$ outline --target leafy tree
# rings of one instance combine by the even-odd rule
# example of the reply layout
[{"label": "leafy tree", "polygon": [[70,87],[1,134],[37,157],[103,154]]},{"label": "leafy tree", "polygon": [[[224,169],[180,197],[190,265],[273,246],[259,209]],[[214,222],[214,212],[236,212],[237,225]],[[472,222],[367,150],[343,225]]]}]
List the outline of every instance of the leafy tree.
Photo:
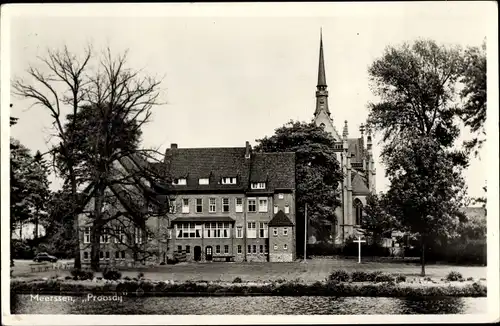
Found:
[{"label": "leafy tree", "polygon": [[[312,123],[295,122],[291,121],[276,130],[273,136],[257,140],[258,144],[254,150],[264,152],[296,152],[296,186],[297,244],[303,243],[304,207],[308,204],[308,218],[312,227],[317,230],[319,239],[328,239],[331,235],[332,229],[336,221],[335,210],[340,204],[338,193],[339,183],[342,179],[342,173],[333,148],[334,142],[333,138],[321,128]],[[298,245],[297,249],[299,253],[302,246]]]},{"label": "leafy tree", "polygon": [[369,103],[370,112],[369,123],[377,131],[381,131],[385,145],[382,153],[383,157],[390,156],[392,150],[405,146],[408,141],[416,137],[430,137],[438,142],[441,146],[450,147],[459,134],[459,128],[455,120],[456,114],[456,107],[453,101],[456,97],[456,87],[462,71],[462,52],[459,48],[441,46],[430,40],[418,40],[411,44],[405,43],[399,47],[388,46],[382,57],[375,60],[368,70],[375,95],[380,96],[381,102],[377,103]]},{"label": "leafy tree", "polygon": [[441,237],[450,238],[456,235],[456,231],[460,221],[464,219],[463,213],[461,213],[462,201],[465,197],[463,178],[461,174],[461,168],[456,166],[449,154],[440,145],[436,140],[426,136],[426,138],[416,138],[409,142],[408,146],[401,149],[393,155],[387,167],[390,183],[390,187],[387,193],[388,212],[399,220],[402,226],[411,233],[419,236],[422,248],[421,265],[421,273],[425,276],[425,249],[428,242]]},{"label": "leafy tree", "polygon": [[31,195],[33,204],[33,212],[34,234],[34,239],[37,240],[39,236],[39,227],[40,223],[46,227],[48,214],[47,209],[47,203],[51,194],[49,188],[49,179],[48,181],[49,168],[47,163],[43,158],[41,153],[38,150],[33,157],[33,162],[30,167],[32,169],[32,173],[35,177],[30,180],[33,186]]},{"label": "leafy tree", "polygon": [[486,53],[486,42],[484,41],[481,47],[469,47],[465,52],[461,82],[465,85],[459,94],[464,103],[463,107],[459,110],[462,120],[477,136],[472,140],[465,142],[465,148],[470,151],[474,150],[476,156],[484,141],[486,134],[484,126],[486,120],[487,100],[487,87],[486,68],[487,64]]},{"label": "leafy tree", "polygon": [[393,231],[399,228],[398,221],[387,212],[387,207],[386,198],[375,194],[367,195],[367,201],[365,206],[363,207],[364,213],[362,217],[362,227],[359,231],[367,237],[371,238],[374,244],[379,245],[383,237],[390,237]]}]

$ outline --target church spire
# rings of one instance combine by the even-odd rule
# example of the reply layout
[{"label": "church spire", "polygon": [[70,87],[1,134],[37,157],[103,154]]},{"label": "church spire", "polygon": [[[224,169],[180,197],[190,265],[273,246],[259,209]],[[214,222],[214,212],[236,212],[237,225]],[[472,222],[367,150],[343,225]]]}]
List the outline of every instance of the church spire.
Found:
[{"label": "church spire", "polygon": [[324,63],[323,44],[322,39],[322,28],[320,31],[320,49],[319,58],[318,77],[318,82],[317,86],[319,87],[322,86],[327,87],[326,80],[325,72]]},{"label": "church spire", "polygon": [[318,81],[316,93],[316,104],[315,117],[319,115],[323,111],[327,114],[328,118],[330,116],[330,112],[328,106],[328,93],[327,89],[325,69],[324,62],[324,58],[322,36],[322,30],[320,30],[320,51],[319,56],[318,77]]}]

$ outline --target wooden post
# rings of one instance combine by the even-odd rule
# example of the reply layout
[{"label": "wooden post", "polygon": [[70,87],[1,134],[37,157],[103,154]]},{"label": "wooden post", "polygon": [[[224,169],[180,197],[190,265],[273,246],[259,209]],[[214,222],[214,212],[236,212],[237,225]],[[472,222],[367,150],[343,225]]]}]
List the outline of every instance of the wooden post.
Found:
[{"label": "wooden post", "polygon": [[307,206],[307,202],[305,205],[305,219],[304,228],[305,226],[304,234],[305,238],[304,239],[304,262],[306,262],[306,256],[307,238]]}]

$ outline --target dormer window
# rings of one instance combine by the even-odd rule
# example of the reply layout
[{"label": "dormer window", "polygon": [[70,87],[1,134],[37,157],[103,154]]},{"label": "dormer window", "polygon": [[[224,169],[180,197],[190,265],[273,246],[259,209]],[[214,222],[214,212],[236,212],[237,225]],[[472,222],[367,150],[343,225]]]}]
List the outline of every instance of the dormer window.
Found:
[{"label": "dormer window", "polygon": [[199,181],[199,185],[208,185],[209,183],[209,178],[200,178]]},{"label": "dormer window", "polygon": [[172,184],[175,185],[185,185],[187,184],[187,180],[184,178],[181,178],[174,180]]},{"label": "dormer window", "polygon": [[222,184],[236,184],[236,180],[237,181],[235,177],[225,177],[223,178],[222,179]]},{"label": "dormer window", "polygon": [[266,183],[264,182],[259,182],[257,183],[251,183],[251,189],[265,189],[266,187]]}]

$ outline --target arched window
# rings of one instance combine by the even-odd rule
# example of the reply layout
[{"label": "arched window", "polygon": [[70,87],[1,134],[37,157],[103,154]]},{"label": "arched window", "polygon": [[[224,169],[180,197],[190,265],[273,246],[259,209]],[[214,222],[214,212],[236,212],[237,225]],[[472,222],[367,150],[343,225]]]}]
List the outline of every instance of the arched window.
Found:
[{"label": "arched window", "polygon": [[363,206],[362,202],[358,199],[355,199],[353,204],[354,208],[355,218],[355,224],[357,225],[361,225],[362,223],[362,218]]}]

